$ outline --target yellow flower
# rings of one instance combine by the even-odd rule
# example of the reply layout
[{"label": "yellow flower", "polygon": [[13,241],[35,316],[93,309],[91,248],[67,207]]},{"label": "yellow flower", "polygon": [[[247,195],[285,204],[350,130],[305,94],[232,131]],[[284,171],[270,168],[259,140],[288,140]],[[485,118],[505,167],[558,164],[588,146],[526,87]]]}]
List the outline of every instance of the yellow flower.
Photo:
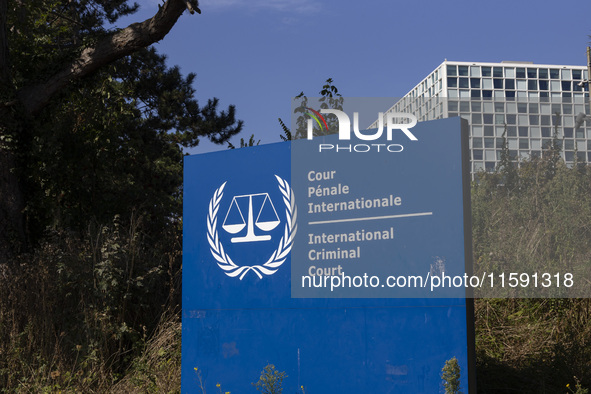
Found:
[{"label": "yellow flower", "polygon": [[221,386],[220,383],[217,383],[216,386],[218,388]]}]

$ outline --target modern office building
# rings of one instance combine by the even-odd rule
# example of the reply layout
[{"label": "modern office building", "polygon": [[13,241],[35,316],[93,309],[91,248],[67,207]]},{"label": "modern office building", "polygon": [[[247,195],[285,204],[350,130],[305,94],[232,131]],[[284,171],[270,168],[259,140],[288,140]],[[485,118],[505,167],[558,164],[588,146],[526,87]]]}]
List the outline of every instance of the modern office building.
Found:
[{"label": "modern office building", "polygon": [[[563,146],[562,155],[567,164],[573,164],[576,155],[579,161],[591,162],[591,120],[587,121],[579,128],[575,128],[576,118],[581,112],[590,115],[587,66],[544,65],[522,62],[483,63],[465,62],[454,62],[446,60],[387,111],[412,113],[421,121],[457,116],[467,119],[471,126],[470,143],[473,174],[481,170],[493,171],[500,158],[504,131],[510,152],[515,159],[526,159],[541,154],[545,146],[550,143],[555,129]],[[378,127],[376,121],[370,128]]]}]

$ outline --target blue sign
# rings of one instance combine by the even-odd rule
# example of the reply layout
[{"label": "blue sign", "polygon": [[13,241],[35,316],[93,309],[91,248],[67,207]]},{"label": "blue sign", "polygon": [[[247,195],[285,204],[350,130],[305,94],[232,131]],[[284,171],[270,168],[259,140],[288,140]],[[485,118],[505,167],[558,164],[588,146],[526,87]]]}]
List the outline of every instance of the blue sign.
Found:
[{"label": "blue sign", "polygon": [[[339,140],[337,134],[294,142],[291,155],[293,188],[298,199],[298,230],[301,235],[292,252],[292,297],[373,298],[445,298],[464,297],[469,280],[466,271],[464,243],[464,197],[460,119],[446,119],[441,121],[420,123],[411,129],[418,141],[411,141],[401,133],[389,141],[384,139],[369,143],[364,141]],[[397,147],[393,152],[386,149],[389,145]]]},{"label": "blue sign", "polygon": [[[375,168],[354,170],[354,160],[332,157],[326,162],[311,153],[304,157],[298,156],[306,150],[288,142],[187,157],[185,162],[183,260],[182,393],[216,392],[218,382],[224,392],[240,393],[257,392],[251,383],[256,382],[265,366],[271,364],[288,375],[283,382],[284,393],[366,393],[433,393],[442,390],[441,371],[447,359],[458,358],[463,392],[473,391],[473,332],[470,302],[454,288],[447,298],[429,298],[423,289],[406,299],[385,287],[377,296],[369,290],[346,292],[335,288],[301,287],[302,278],[310,274],[310,265],[316,265],[315,275],[332,278],[343,274],[381,276],[395,269],[400,276],[430,267],[440,257],[454,275],[465,271],[465,213],[467,182],[462,176],[462,149],[445,149],[454,144],[467,144],[467,133],[462,136],[459,118],[416,125],[416,134],[419,139],[406,157],[390,156],[363,158],[373,166],[381,166],[388,176],[385,180]],[[411,157],[425,154],[442,163],[436,169],[451,161],[460,167],[437,171],[432,177],[421,175],[422,158],[412,161]],[[423,212],[435,214],[374,219],[371,224],[357,220],[323,223],[327,221],[414,214]],[[326,207],[342,202],[353,202],[352,209],[340,215]],[[422,244],[422,239],[436,240],[441,233],[445,249]],[[458,200],[436,203],[424,192]],[[414,261],[406,255],[422,245],[423,251]],[[417,174],[416,184],[400,175],[400,171]],[[350,255],[326,259],[327,253],[339,250]],[[312,170],[330,179],[308,180]],[[435,130],[445,137],[428,139]],[[320,195],[311,195],[310,187],[320,190]],[[303,162],[301,166],[292,164],[292,158]],[[447,228],[430,228],[448,222]],[[395,212],[382,212],[382,208],[392,208]],[[440,215],[443,206],[450,211]],[[394,167],[389,160],[399,160]]]}]

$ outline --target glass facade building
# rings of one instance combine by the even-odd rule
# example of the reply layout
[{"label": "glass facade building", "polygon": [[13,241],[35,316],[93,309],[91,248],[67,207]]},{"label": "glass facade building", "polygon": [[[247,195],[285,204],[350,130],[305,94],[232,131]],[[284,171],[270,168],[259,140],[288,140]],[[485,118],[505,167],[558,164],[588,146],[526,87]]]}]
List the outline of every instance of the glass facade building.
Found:
[{"label": "glass facade building", "polygon": [[[481,170],[492,171],[499,161],[504,133],[512,159],[517,161],[541,155],[544,148],[550,142],[555,131],[562,146],[562,157],[569,166],[576,160],[580,162],[591,162],[591,121],[586,121],[580,128],[575,129],[576,116],[581,113],[590,115],[587,66],[541,65],[521,62],[483,63],[445,61],[386,112],[411,112],[421,121],[458,116],[467,119],[471,126],[470,143],[473,174]],[[378,127],[376,121],[370,128]]]}]

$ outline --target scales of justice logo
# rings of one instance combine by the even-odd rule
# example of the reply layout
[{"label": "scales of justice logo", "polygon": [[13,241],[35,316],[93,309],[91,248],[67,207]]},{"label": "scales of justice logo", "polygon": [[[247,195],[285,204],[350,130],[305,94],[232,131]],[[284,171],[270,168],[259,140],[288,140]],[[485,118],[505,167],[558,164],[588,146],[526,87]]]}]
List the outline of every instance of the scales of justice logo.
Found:
[{"label": "scales of justice logo", "polygon": [[287,181],[275,175],[285,210],[279,209],[279,213],[268,192],[238,195],[233,196],[229,207],[225,215],[221,226],[221,230],[236,236],[230,238],[230,243],[255,243],[272,241],[272,235],[267,233],[277,228],[282,222],[280,214],[284,213],[284,230],[277,247],[264,264],[251,265],[235,262],[225,251],[218,233],[218,214],[227,181],[223,183],[215,192],[209,203],[207,222],[207,237],[211,252],[219,267],[230,277],[238,277],[241,281],[249,271],[254,272],[261,280],[264,275],[273,275],[285,261],[291,249],[297,228],[296,222],[297,212],[293,191]]}]

